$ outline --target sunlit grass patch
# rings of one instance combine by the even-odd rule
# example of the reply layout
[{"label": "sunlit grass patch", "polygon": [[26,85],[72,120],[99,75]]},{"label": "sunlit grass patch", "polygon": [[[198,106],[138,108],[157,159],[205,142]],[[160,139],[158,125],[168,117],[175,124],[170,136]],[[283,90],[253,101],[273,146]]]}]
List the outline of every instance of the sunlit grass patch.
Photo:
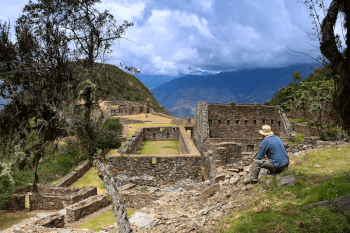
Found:
[{"label": "sunlit grass patch", "polygon": [[[350,147],[348,146],[344,147],[340,150],[336,147],[321,149],[310,150],[306,155],[297,157],[290,157],[291,163],[295,163],[293,169],[302,171],[306,174],[314,174],[321,175],[319,174],[330,175],[331,171],[335,174],[343,173],[349,171],[350,163]],[[321,167],[316,167],[313,165],[321,165]],[[303,161],[301,164],[297,161]]]},{"label": "sunlit grass patch", "polygon": [[[85,228],[95,230],[93,231],[98,231],[102,230],[102,226],[107,227],[108,227],[116,222],[115,215],[114,217],[113,210],[109,210],[98,216],[76,227],[77,229],[81,229]],[[129,216],[135,213],[136,209],[127,209],[127,215]]]},{"label": "sunlit grass patch", "polygon": [[92,186],[96,186],[97,188],[97,194],[100,194],[106,192],[106,190],[103,184],[103,183],[97,173],[97,170],[94,166],[85,177],[81,180],[77,182],[74,186],[74,188],[85,187]]},{"label": "sunlit grass patch", "polygon": [[143,147],[140,152],[140,154],[179,154],[179,147],[177,139],[172,141],[145,141]]},{"label": "sunlit grass patch", "polygon": [[[350,194],[350,172],[349,165],[347,160],[350,159],[350,147],[345,147],[339,150],[336,147],[327,149],[319,149],[308,152],[306,156],[290,157],[290,163],[289,170],[284,172],[283,175],[289,175],[294,174],[297,179],[297,185],[294,187],[280,187],[275,179],[270,184],[266,184],[266,179],[271,179],[271,177],[264,178],[254,187],[250,202],[242,209],[227,217],[216,226],[215,232],[350,232],[350,226],[349,216],[331,207],[326,207],[301,208],[305,205],[325,200],[330,200],[342,196]],[[314,167],[315,163],[322,167]],[[332,170],[334,175],[331,175],[330,170]],[[262,187],[264,191],[260,191]]]},{"label": "sunlit grass patch", "polygon": [[14,213],[0,212],[0,231],[4,230],[20,222],[25,219],[35,216],[38,213],[30,212],[18,213]]}]

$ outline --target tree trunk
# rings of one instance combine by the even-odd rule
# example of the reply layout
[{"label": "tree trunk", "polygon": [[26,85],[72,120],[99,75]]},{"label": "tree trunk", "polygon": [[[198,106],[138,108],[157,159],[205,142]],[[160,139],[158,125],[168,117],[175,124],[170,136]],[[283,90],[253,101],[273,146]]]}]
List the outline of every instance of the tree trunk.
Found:
[{"label": "tree trunk", "polygon": [[103,182],[103,183],[107,190],[109,194],[113,196],[113,202],[114,206],[113,210],[119,230],[120,233],[127,233],[132,232],[132,229],[128,220],[126,209],[124,204],[120,200],[120,195],[118,192],[116,184],[116,180],[110,175],[106,167],[101,161],[96,159],[94,162],[95,167],[96,167],[99,172],[99,175]]},{"label": "tree trunk", "polygon": [[339,81],[338,84],[337,90],[335,91],[333,99],[336,112],[338,113],[341,118],[343,128],[347,131],[348,135],[350,135],[350,86],[349,82],[350,78],[350,74],[346,76],[342,76]]}]

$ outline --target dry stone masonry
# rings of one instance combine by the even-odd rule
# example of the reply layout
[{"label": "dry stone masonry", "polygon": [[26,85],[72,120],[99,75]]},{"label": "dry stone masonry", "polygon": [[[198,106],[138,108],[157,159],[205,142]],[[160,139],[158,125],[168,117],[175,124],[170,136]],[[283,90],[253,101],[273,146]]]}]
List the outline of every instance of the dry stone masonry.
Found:
[{"label": "dry stone masonry", "polygon": [[123,116],[128,115],[145,114],[154,112],[152,108],[148,108],[146,103],[139,103],[127,101],[122,101],[116,100],[118,101],[105,102],[105,103],[108,107],[107,106],[108,113],[112,116]]},{"label": "dry stone masonry", "polygon": [[[119,184],[121,186],[131,182],[140,185],[146,185],[155,186],[165,184],[173,184],[179,180],[184,178],[188,178],[198,182],[202,180],[200,155],[193,142],[187,133],[185,127],[182,126],[178,127],[161,127],[143,128],[141,131],[134,134],[131,139],[124,143],[124,147],[119,149],[117,153],[109,157],[108,164],[108,169],[113,176],[118,178]],[[178,140],[181,148],[181,154],[176,154],[172,155],[168,154],[164,155],[144,155],[136,154],[140,149],[144,141],[165,141],[168,140]]]}]

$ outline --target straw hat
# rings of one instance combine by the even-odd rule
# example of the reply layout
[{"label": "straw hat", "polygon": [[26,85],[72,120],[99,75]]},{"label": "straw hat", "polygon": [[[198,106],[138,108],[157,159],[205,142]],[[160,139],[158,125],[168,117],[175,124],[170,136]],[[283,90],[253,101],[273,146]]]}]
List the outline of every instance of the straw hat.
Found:
[{"label": "straw hat", "polygon": [[262,128],[262,130],[259,130],[259,133],[265,136],[268,136],[273,135],[273,131],[272,133],[271,128],[269,125],[263,125]]}]

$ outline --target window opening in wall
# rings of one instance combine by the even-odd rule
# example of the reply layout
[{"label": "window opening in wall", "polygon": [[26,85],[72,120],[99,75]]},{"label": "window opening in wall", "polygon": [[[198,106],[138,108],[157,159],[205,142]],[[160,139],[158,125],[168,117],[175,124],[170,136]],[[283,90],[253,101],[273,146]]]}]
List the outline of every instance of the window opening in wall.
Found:
[{"label": "window opening in wall", "polygon": [[161,133],[163,130],[163,128],[160,128]]},{"label": "window opening in wall", "polygon": [[247,152],[254,152],[254,145],[247,145]]},{"label": "window opening in wall", "polygon": [[256,124],[256,120],[254,120],[254,124]]},{"label": "window opening in wall", "polygon": [[265,120],[264,118],[262,121],[264,125],[266,121]]},{"label": "window opening in wall", "polygon": [[167,133],[167,139],[169,139],[169,133]]},{"label": "window opening in wall", "polygon": [[231,124],[230,123],[230,120],[227,120],[227,125]]},{"label": "window opening in wall", "polygon": [[236,120],[236,124],[239,124],[239,120]]},{"label": "window opening in wall", "polygon": [[156,135],[157,134],[153,133],[153,140],[156,139]]},{"label": "window opening in wall", "polygon": [[245,124],[247,125],[248,121],[249,120],[245,120]]},{"label": "window opening in wall", "polygon": [[221,124],[221,120],[218,120],[218,124]]},{"label": "window opening in wall", "polygon": [[274,120],[271,120],[271,124],[274,124]]},{"label": "window opening in wall", "polygon": [[152,164],[156,164],[156,158],[152,158]]},{"label": "window opening in wall", "polygon": [[282,122],[278,121],[278,125],[280,128],[281,123]]},{"label": "window opening in wall", "polygon": [[209,125],[212,125],[212,121],[213,120],[209,119]]},{"label": "window opening in wall", "polygon": [[134,111],[134,107],[132,107],[132,111]]}]

